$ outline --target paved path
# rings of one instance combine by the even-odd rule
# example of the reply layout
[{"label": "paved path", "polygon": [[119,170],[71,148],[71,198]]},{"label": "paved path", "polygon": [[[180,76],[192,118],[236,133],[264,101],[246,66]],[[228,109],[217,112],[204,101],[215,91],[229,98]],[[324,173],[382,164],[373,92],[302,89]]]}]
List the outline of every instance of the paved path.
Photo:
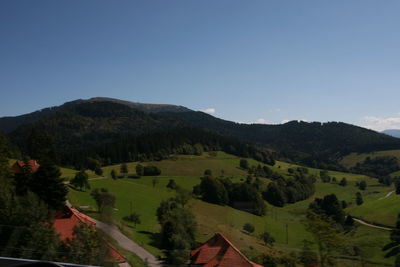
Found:
[{"label": "paved path", "polygon": [[394,229],[390,228],[374,225],[372,224],[370,224],[364,221],[353,217],[354,221],[355,221],[363,225],[370,227],[384,230],[387,230],[390,231]]},{"label": "paved path", "polygon": [[163,266],[161,261],[160,261],[153,255],[133,241],[120,232],[116,226],[107,224],[99,221],[92,218],[96,223],[96,227],[100,229],[108,235],[117,241],[120,246],[125,249],[135,254],[151,267],[159,267]]},{"label": "paved path", "polygon": [[395,192],[394,190],[389,192],[385,195],[385,196],[378,199],[379,200],[380,200],[384,199],[388,197]]},{"label": "paved path", "polygon": [[[145,262],[150,267],[159,267],[164,266],[161,261],[159,261],[156,257],[146,250],[130,239],[120,232],[116,226],[107,224],[90,217],[96,224],[96,227],[100,229],[108,235],[117,241],[118,244],[123,248],[135,254]],[[66,199],[66,204],[70,207],[72,207],[71,203]]]}]

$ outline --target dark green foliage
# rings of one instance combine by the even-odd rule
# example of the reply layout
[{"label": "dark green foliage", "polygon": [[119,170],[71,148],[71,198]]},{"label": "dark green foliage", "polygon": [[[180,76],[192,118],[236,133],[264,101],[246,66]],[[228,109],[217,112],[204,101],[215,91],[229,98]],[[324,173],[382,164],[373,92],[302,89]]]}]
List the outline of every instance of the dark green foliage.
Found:
[{"label": "dark green foliage", "polygon": [[187,263],[191,249],[195,247],[195,236],[197,225],[194,215],[189,210],[182,208],[172,199],[166,201],[162,201],[159,208],[157,210],[157,217],[161,227],[162,246],[167,249],[167,259],[168,263],[178,265]]},{"label": "dark green foliage", "polygon": [[228,191],[229,205],[234,208],[242,210],[261,216],[266,214],[266,206],[262,198],[260,193],[255,187],[250,184],[246,183],[225,183],[224,185],[227,191]]},{"label": "dark green foliage", "polygon": [[200,185],[202,197],[204,201],[210,202],[216,204],[225,205],[229,203],[229,198],[228,193],[226,189],[222,183],[218,180],[214,178],[209,176],[206,176],[202,178]]},{"label": "dark green foliage", "polygon": [[325,183],[329,183],[331,180],[331,178],[328,171],[326,170],[321,170],[320,173],[320,177],[322,182]]},{"label": "dark green foliage", "polygon": [[243,230],[249,233],[253,233],[255,230],[255,228],[253,224],[249,223],[245,223],[243,226]]},{"label": "dark green foliage", "polygon": [[108,192],[108,190],[104,188],[101,188],[100,190],[97,188],[96,188],[92,190],[91,195],[95,201],[99,211],[101,213],[105,212],[107,209],[114,208],[116,199],[115,196]]},{"label": "dark green foliage", "polygon": [[178,186],[175,181],[174,179],[170,179],[167,185],[165,186],[168,188],[174,190],[178,188]]},{"label": "dark green foliage", "polygon": [[260,236],[260,238],[264,243],[267,247],[268,246],[272,247],[275,242],[275,238],[269,233],[267,232],[263,232]]},{"label": "dark green foliage", "polygon": [[90,225],[85,224],[81,224],[73,229],[73,233],[74,237],[72,240],[68,240],[66,248],[68,255],[68,261],[86,265],[103,265],[106,259],[110,257],[109,252],[109,248],[101,237],[100,233],[96,231],[95,227]]},{"label": "dark green foliage", "polygon": [[386,186],[391,186],[393,182],[393,178],[390,176],[385,176],[377,178],[379,179],[379,183],[380,183]]},{"label": "dark green foliage", "polygon": [[87,163],[87,167],[89,170],[96,171],[96,169],[101,169],[101,164],[99,160],[91,158],[88,158]]},{"label": "dark green foliage", "polygon": [[381,156],[373,158],[368,157],[361,163],[357,163],[357,165],[350,170],[354,172],[365,174],[370,176],[379,177],[386,176],[396,171],[400,170],[400,163],[398,159],[396,157],[392,156]]},{"label": "dark green foliage", "polygon": [[134,212],[129,215],[124,217],[123,219],[130,222],[134,223],[134,226],[136,229],[136,225],[141,223],[140,216],[138,213]]},{"label": "dark green foliage", "polygon": [[383,249],[384,251],[388,251],[385,256],[385,257],[389,257],[396,256],[395,261],[395,266],[397,267],[399,263],[400,251],[400,212],[397,217],[396,226],[396,228],[395,229],[391,231],[390,237],[391,243],[387,244]]},{"label": "dark green foliage", "polygon": [[243,169],[248,169],[249,167],[248,161],[245,159],[241,159],[240,162],[240,167]]},{"label": "dark green foliage", "polygon": [[120,173],[124,175],[127,175],[128,173],[128,167],[126,163],[122,163],[120,166]]},{"label": "dark green foliage", "polygon": [[117,178],[117,174],[115,170],[113,168],[110,173],[110,174],[112,178],[112,179],[116,180]]},{"label": "dark green foliage", "polygon": [[358,205],[362,205],[363,203],[363,198],[361,193],[359,192],[357,192],[356,195],[356,204]]},{"label": "dark green foliage", "polygon": [[266,190],[263,194],[263,198],[273,205],[281,207],[288,203],[294,203],[298,201],[304,200],[314,194],[315,190],[315,177],[310,175],[306,176],[304,173],[296,172],[293,178],[286,179],[280,178],[273,182],[268,185]]},{"label": "dark green foliage", "polygon": [[344,176],[339,183],[340,186],[347,186],[347,180]]},{"label": "dark green foliage", "polygon": [[96,168],[94,172],[95,172],[95,174],[99,176],[103,175],[103,171],[102,168]]},{"label": "dark green foliage", "polygon": [[157,176],[161,174],[161,170],[156,166],[151,165],[149,166],[145,166],[143,170],[143,175],[146,176]]},{"label": "dark green foliage", "polygon": [[307,267],[316,266],[318,265],[318,255],[313,251],[311,247],[313,243],[312,242],[307,240],[303,240],[303,245],[302,250],[300,253],[300,263],[301,263],[303,267]]},{"label": "dark green foliage", "polygon": [[51,224],[53,213],[51,209],[34,194],[29,192],[22,196],[18,196],[11,185],[3,183],[0,189],[0,248],[0,256],[8,257],[38,259],[39,260],[51,260],[55,261],[60,259],[57,253],[61,245],[61,243]]},{"label": "dark green foliage", "polygon": [[70,182],[70,184],[77,188],[81,190],[84,188],[86,191],[86,189],[90,189],[90,185],[88,181],[88,175],[84,170],[80,170],[82,171],[77,172],[75,176]]},{"label": "dark green foliage", "polygon": [[355,226],[355,222],[352,216],[351,215],[347,215],[347,216],[344,222],[344,226],[345,230],[348,230],[346,231],[353,229]]},{"label": "dark green foliage", "polygon": [[36,172],[32,175],[32,179],[29,185],[29,190],[33,192],[45,203],[51,208],[55,210],[58,210],[65,205],[66,198],[68,193],[64,180],[60,178],[61,174],[60,169],[56,166],[50,163],[43,163]]},{"label": "dark green foliage", "polygon": [[359,189],[361,190],[365,190],[367,186],[366,182],[365,181],[361,181],[358,186]]},{"label": "dark green foliage", "polygon": [[395,184],[395,192],[396,194],[400,194],[400,181],[397,181]]},{"label": "dark green foliage", "polygon": [[143,176],[144,174],[144,168],[141,164],[137,164],[136,167],[136,174],[139,176]]},{"label": "dark green foliage", "polygon": [[195,185],[192,190],[193,195],[197,196],[201,196],[202,193],[201,190],[200,184],[196,185]]},{"label": "dark green foliage", "polygon": [[309,209],[313,211],[314,213],[326,216],[330,218],[334,221],[342,225],[344,224],[345,218],[345,214],[343,210],[342,205],[337,198],[335,194],[329,194],[331,195],[326,195],[323,199],[319,198],[317,198],[309,205]]},{"label": "dark green foliage", "polygon": [[209,169],[208,169],[204,171],[204,175],[207,176],[212,176],[212,171]]}]

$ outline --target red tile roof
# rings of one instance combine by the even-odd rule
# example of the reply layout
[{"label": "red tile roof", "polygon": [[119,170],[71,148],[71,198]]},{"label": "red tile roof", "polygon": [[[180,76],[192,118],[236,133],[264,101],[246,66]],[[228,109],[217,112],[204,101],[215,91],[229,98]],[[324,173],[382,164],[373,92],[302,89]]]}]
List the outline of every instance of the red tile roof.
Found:
[{"label": "red tile roof", "polygon": [[[16,161],[12,167],[13,172],[16,173],[22,173],[23,171],[23,167],[25,166],[25,162],[23,161]],[[37,171],[39,169],[40,165],[34,160],[29,160],[28,162],[30,166],[31,172],[33,173]]]},{"label": "red tile roof", "polygon": [[[54,224],[54,228],[60,235],[61,240],[67,240],[67,238],[74,239],[73,232],[74,227],[80,225],[81,223],[85,223],[89,225],[95,226],[96,224],[92,219],[84,214],[73,208],[66,206],[62,210],[55,215]],[[106,243],[110,250],[110,254],[111,258],[110,261],[119,263],[126,262],[126,259],[113,247],[108,242]]]},{"label": "red tile roof", "polygon": [[192,264],[200,265],[206,267],[234,267],[238,266],[243,267],[263,267],[251,261],[244,255],[225,237],[220,233],[216,233],[214,236],[198,248],[191,252],[191,260]]}]

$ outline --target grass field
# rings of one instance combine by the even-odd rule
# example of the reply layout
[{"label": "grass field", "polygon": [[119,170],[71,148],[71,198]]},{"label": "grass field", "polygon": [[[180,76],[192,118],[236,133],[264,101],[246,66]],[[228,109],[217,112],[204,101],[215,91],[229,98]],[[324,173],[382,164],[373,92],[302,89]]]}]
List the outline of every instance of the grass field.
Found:
[{"label": "grass field", "polygon": [[372,157],[370,158],[381,156],[394,156],[400,159],[400,150],[387,150],[383,151],[379,151],[368,153],[352,153],[344,157],[343,158],[340,162],[342,165],[348,168],[355,166],[358,162],[360,162],[364,161],[367,157]]},{"label": "grass field", "polygon": [[[190,201],[189,206],[196,216],[198,225],[197,241],[202,242],[206,240],[216,232],[221,232],[225,235],[240,249],[244,251],[254,249],[261,252],[269,250],[260,241],[257,236],[264,231],[270,232],[276,239],[275,249],[286,253],[299,251],[303,239],[311,239],[310,235],[304,228],[302,222],[306,210],[310,202],[316,197],[321,197],[330,193],[335,193],[340,200],[346,200],[350,205],[346,211],[353,215],[368,214],[364,219],[386,222],[390,225],[394,223],[393,219],[400,210],[395,204],[398,196],[393,195],[386,199],[378,200],[394,188],[379,186],[375,179],[361,175],[331,171],[330,175],[336,177],[338,181],[344,176],[348,181],[348,185],[343,187],[333,183],[316,182],[316,195],[306,200],[280,208],[268,205],[266,216],[260,217],[225,206],[214,205],[195,199]],[[108,177],[112,169],[119,170],[119,165],[104,167],[104,178],[93,179],[95,175],[91,174],[90,185],[94,188],[106,188],[116,196],[116,209],[113,214],[116,221],[126,234],[154,254],[162,256],[163,252],[157,246],[159,227],[156,217],[156,210],[162,200],[173,196],[174,192],[166,188],[169,179],[174,179],[178,185],[189,190],[200,181],[200,177],[206,169],[211,169],[215,175],[220,175],[222,170],[226,176],[231,176],[237,181],[247,176],[246,172],[238,167],[240,158],[220,152],[215,158],[206,154],[201,156],[180,156],[176,159],[157,162],[141,163],[145,165],[150,164],[158,166],[162,172],[155,187],[152,184],[152,177],[143,177],[138,179],[128,178],[114,180]],[[384,259],[380,248],[389,242],[388,232],[361,226],[351,238],[352,242],[359,244],[367,251],[371,251],[366,257],[370,260],[388,263],[392,259]],[[88,205],[95,211],[95,204],[89,193],[71,189],[69,193],[69,199],[75,206]],[[362,192],[365,204],[359,206],[354,205],[355,194],[358,190],[355,183],[364,179],[368,185],[367,190]],[[132,210],[140,214],[142,223],[135,228],[121,220]],[[297,165],[278,161],[272,169],[283,174],[287,175],[287,169]],[[252,223],[256,229],[255,233],[249,235],[242,231],[243,223]],[[128,163],[128,170],[133,174],[137,162]],[[67,169],[63,169],[63,175],[67,177],[75,172]],[[310,173],[319,174],[320,170],[309,168]],[[261,163],[249,159],[250,166]],[[288,243],[286,233],[286,224],[288,231]],[[342,266],[352,266],[350,262]],[[390,209],[382,208],[389,205]],[[270,181],[263,179],[266,184]]]}]

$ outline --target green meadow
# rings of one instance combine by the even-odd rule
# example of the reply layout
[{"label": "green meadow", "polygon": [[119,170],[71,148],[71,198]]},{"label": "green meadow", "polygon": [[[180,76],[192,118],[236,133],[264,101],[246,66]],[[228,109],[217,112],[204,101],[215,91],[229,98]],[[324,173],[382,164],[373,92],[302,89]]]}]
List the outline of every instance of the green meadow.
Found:
[{"label": "green meadow", "polygon": [[362,162],[368,157],[372,157],[370,158],[381,156],[392,156],[396,157],[400,160],[400,150],[387,150],[383,151],[378,151],[367,153],[352,153],[344,157],[343,158],[340,162],[342,165],[349,168],[355,166],[357,163]]},{"label": "green meadow", "polygon": [[[204,242],[216,232],[220,232],[227,236],[238,248],[244,251],[254,250],[266,253],[269,249],[256,237],[266,230],[271,233],[277,241],[273,250],[286,253],[299,252],[303,239],[313,240],[311,236],[305,229],[302,223],[306,209],[315,197],[322,197],[327,194],[334,193],[338,196],[339,200],[345,200],[350,206],[345,210],[352,215],[371,221],[393,225],[400,208],[398,204],[399,196],[392,195],[384,199],[380,199],[394,188],[380,186],[377,180],[363,175],[330,171],[329,174],[337,179],[337,183],[316,182],[316,194],[309,199],[279,208],[267,204],[267,215],[261,217],[226,206],[221,206],[208,203],[193,198],[188,205],[195,215],[198,223],[197,241]],[[114,180],[109,177],[112,168],[119,172],[120,165],[108,166],[104,167],[104,178],[97,177],[92,173],[90,183],[92,188],[106,188],[116,196],[116,206],[113,212],[115,223],[130,237],[154,254],[162,257],[163,253],[158,247],[158,233],[160,229],[156,217],[156,210],[162,200],[174,196],[174,192],[166,188],[168,181],[173,178],[178,185],[189,190],[195,185],[199,183],[205,169],[211,169],[215,176],[224,175],[238,181],[246,177],[247,173],[238,167],[240,158],[219,151],[217,156],[213,157],[207,154],[200,156],[178,156],[174,159],[152,162],[140,163],[144,165],[157,165],[163,173],[157,178],[158,182],[153,188],[153,177],[125,178]],[[360,225],[348,241],[360,246],[366,252],[366,258],[375,262],[390,263],[393,259],[385,259],[381,248],[389,242],[389,232]],[[88,213],[92,216],[96,216],[96,207],[89,191],[85,192],[69,189],[69,199],[74,206],[89,206]],[[364,179],[368,185],[366,190],[362,192],[364,204],[360,206],[355,205],[355,193],[359,191],[355,184]],[[121,219],[134,210],[141,215],[141,223],[136,228]],[[278,161],[272,169],[283,174],[288,175],[287,169],[299,166]],[[250,235],[244,232],[242,228],[245,223],[252,223],[256,229],[254,233]],[[135,166],[139,163],[131,161],[128,165],[130,175],[135,173]],[[342,187],[337,184],[343,176],[348,180],[348,186]],[[67,177],[76,172],[68,169],[62,169],[63,176]],[[318,175],[320,170],[309,168],[309,172]],[[262,163],[249,159],[250,165],[257,165]],[[352,266],[350,262],[344,261],[343,266]],[[270,183],[269,179],[261,178],[265,184]]]}]

